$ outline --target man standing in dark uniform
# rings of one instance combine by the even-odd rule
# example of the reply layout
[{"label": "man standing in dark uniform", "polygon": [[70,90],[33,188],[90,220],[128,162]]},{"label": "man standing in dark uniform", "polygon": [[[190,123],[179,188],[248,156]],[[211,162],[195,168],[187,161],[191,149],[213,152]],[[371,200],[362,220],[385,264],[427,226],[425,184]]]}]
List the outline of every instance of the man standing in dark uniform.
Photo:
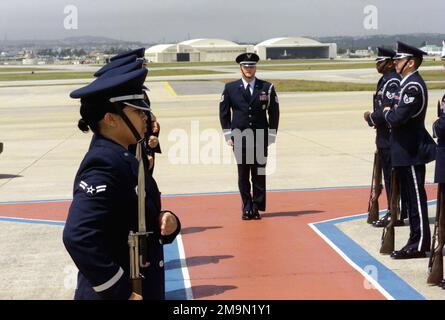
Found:
[{"label": "man standing in dark uniform", "polygon": [[[255,78],[256,67],[259,57],[254,53],[245,53],[237,56],[236,61],[240,66],[242,79],[226,84],[220,103],[220,121],[227,143],[234,148],[235,156],[238,167],[238,185],[242,200],[242,220],[261,219],[259,211],[266,211],[266,185],[265,170],[267,159],[267,149],[270,144],[275,142],[279,121],[279,102],[273,84],[259,79]],[[253,195],[250,193],[253,188]],[[250,176],[252,180],[251,186]]]},{"label": "man standing in dark uniform", "polygon": [[[444,115],[445,107],[445,94],[439,102],[438,113],[438,119],[434,122],[433,127],[434,136],[438,138],[438,143],[436,156],[435,175],[435,182],[441,184],[445,183],[445,113]],[[441,58],[445,66],[445,39],[443,42],[443,48]],[[441,190],[444,191],[445,188]]]},{"label": "man standing in dark uniform", "polygon": [[399,92],[395,98],[395,108],[385,107],[383,111],[384,117],[391,129],[391,158],[393,167],[401,185],[401,192],[407,196],[410,226],[410,236],[407,243],[401,250],[395,251],[390,255],[393,259],[401,259],[420,258],[426,256],[425,252],[429,251],[431,239],[428,216],[427,197],[424,186],[425,180],[426,163],[435,160],[436,146],[434,141],[425,128],[424,122],[428,103],[428,93],[426,85],[419,73],[418,69],[423,61],[423,57],[426,53],[416,48],[398,41],[396,60],[396,70],[402,77]]},{"label": "man standing in dark uniform", "polygon": [[[434,136],[438,139],[438,143],[436,155],[435,178],[435,183],[439,183],[438,184],[439,193],[436,206],[443,205],[443,200],[445,196],[445,94],[438,103],[438,119],[434,122],[433,127]],[[441,228],[443,228],[442,217],[436,217],[436,219],[439,218],[439,220],[434,222],[437,224],[438,228],[436,235],[440,235],[442,232]],[[445,41],[444,39],[441,57],[443,63],[445,68]],[[438,245],[436,248],[432,247],[431,250],[431,256],[436,254],[435,250],[439,250],[442,248]],[[445,289],[445,279],[442,279],[439,285],[443,289]],[[443,210],[439,206],[442,215]],[[437,242],[439,242],[440,236],[437,238]],[[442,255],[442,251],[438,254]]]},{"label": "man standing in dark uniform", "polygon": [[[434,122],[433,126],[433,130],[434,136],[438,139],[438,143],[436,155],[435,178],[435,183],[439,183],[438,184],[439,193],[436,206],[443,205],[443,200],[445,196],[445,111],[445,94],[438,104],[438,119]],[[441,228],[443,228],[443,223],[441,225],[442,217],[436,217],[436,219],[439,218],[439,220],[434,222],[437,224],[438,228],[436,235],[440,235],[442,231]],[[441,58],[445,67],[445,39],[443,43]],[[438,245],[436,248],[432,247],[431,250],[431,256],[436,254],[435,250],[439,250],[442,248]],[[439,285],[443,289],[445,289],[445,279],[442,279]],[[435,240],[439,242],[440,237]],[[442,251],[438,254],[442,255]],[[439,207],[442,213],[442,208]]]},{"label": "man standing in dark uniform", "polygon": [[[398,91],[400,83],[400,77],[395,70],[393,59],[397,53],[395,51],[383,48],[378,48],[378,55],[376,59],[376,69],[383,76],[378,80],[377,89],[373,101],[373,113],[366,111],[364,115],[365,121],[372,127],[376,129],[376,144],[380,161],[383,171],[386,193],[388,204],[390,203],[391,181],[391,171],[392,167],[391,163],[390,144],[390,130],[382,115],[383,108],[388,106],[392,108],[395,95]],[[377,227],[383,227],[387,223],[390,216],[389,210],[386,215],[381,219],[372,224]]]}]

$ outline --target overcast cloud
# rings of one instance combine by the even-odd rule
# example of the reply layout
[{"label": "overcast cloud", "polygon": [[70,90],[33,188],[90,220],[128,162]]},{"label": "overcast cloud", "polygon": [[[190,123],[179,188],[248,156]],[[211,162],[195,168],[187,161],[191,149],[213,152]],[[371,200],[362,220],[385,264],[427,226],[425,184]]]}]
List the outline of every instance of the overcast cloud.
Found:
[{"label": "overcast cloud", "polygon": [[[160,0],[156,1],[138,0],[117,1],[113,0],[1,0],[0,5],[0,39],[16,40],[21,39],[58,39],[76,36],[103,36],[123,40],[149,42],[173,42],[185,40],[189,38],[223,38],[240,42],[253,42],[281,36],[313,36],[362,35],[412,33],[445,33],[444,26],[445,0],[424,0],[420,2],[396,0],[391,1],[377,0],[372,1],[354,0],[258,0],[254,1],[224,0]],[[375,5],[378,10],[378,30],[366,30],[363,25],[365,17],[363,10],[368,5]],[[78,30],[65,30],[63,22],[65,18],[64,9],[68,5],[75,5],[78,9]]]}]

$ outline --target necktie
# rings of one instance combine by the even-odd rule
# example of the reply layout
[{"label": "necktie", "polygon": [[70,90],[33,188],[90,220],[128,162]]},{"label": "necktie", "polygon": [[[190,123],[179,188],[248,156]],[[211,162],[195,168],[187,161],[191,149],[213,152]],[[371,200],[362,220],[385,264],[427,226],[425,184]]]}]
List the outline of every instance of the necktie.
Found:
[{"label": "necktie", "polygon": [[247,84],[246,89],[246,95],[250,101],[252,95],[251,94],[250,88],[250,84]]}]

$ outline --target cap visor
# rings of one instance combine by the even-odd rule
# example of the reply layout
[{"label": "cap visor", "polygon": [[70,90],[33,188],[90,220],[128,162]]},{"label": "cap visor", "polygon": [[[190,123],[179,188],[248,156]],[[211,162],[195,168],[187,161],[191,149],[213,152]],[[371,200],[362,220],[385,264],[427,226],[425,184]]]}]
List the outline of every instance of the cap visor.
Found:
[{"label": "cap visor", "polygon": [[151,110],[147,103],[143,100],[128,100],[126,101],[122,101],[122,103],[128,106],[138,109],[147,111],[151,111]]},{"label": "cap visor", "polygon": [[389,60],[392,58],[388,57],[378,57],[374,60],[377,62],[386,61],[384,60]]},{"label": "cap visor", "polygon": [[413,55],[411,54],[401,53],[397,53],[395,57],[392,59],[397,60],[409,57],[413,57]]}]

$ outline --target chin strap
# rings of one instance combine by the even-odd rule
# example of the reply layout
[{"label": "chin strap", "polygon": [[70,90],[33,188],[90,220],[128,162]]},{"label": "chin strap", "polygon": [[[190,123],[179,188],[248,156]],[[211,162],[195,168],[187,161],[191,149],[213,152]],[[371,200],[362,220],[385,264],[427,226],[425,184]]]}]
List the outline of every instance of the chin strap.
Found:
[{"label": "chin strap", "polygon": [[123,111],[122,107],[119,104],[119,103],[114,102],[113,105],[115,109],[118,114],[124,121],[127,125],[136,139],[137,142],[140,142],[142,139],[138,132],[135,128],[132,123]]},{"label": "chin strap", "polygon": [[411,59],[411,58],[412,57],[408,58],[404,65],[403,66],[403,67],[400,73],[402,75],[405,69],[407,64]]},{"label": "chin strap", "polygon": [[242,74],[244,79],[248,78],[250,78],[246,76],[244,72],[242,67],[240,67],[241,71]]}]

